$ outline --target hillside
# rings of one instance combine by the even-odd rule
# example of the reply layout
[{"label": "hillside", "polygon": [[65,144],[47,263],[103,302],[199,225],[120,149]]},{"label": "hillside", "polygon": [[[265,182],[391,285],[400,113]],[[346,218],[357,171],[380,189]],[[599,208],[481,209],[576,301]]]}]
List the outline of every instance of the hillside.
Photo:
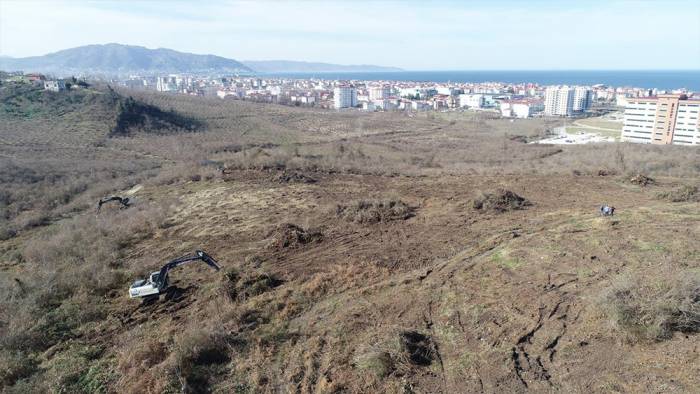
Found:
[{"label": "hillside", "polygon": [[235,60],[212,55],[200,55],[180,52],[169,49],[149,49],[144,47],[116,44],[112,43],[103,45],[91,45],[72,48],[41,56],[21,58],[0,58],[0,69],[7,71],[21,70],[27,72],[48,72],[60,75],[89,74],[121,75],[128,74],[207,73],[244,73],[253,71],[246,66]]},{"label": "hillside", "polygon": [[298,73],[321,72],[392,72],[403,71],[402,69],[394,67],[390,67],[371,65],[344,65],[325,63],[296,61],[280,60],[257,61],[253,60],[243,61],[244,64],[255,71],[265,73]]},{"label": "hillside", "polygon": [[[340,112],[175,95],[94,89],[44,97],[33,91],[4,91],[0,93],[11,109],[0,112],[0,213],[6,220],[0,223],[0,392],[138,393],[379,392],[405,393],[504,392],[693,392],[700,382],[697,342],[700,329],[700,213],[700,156],[694,147],[613,144],[557,147],[522,143],[559,122],[540,119],[511,121],[482,114],[417,114]],[[220,262],[219,273],[198,262],[171,271],[169,292],[153,303],[128,298],[129,286],[170,260],[202,248]],[[110,136],[120,109],[149,116],[170,112],[205,125],[196,132],[184,127],[150,131],[154,122],[142,122],[126,135]],[[112,195],[130,197],[133,204],[127,209],[106,205],[96,212],[97,199]],[[603,202],[617,207],[614,217],[602,217],[597,210]],[[631,177],[641,172],[654,179]]]}]

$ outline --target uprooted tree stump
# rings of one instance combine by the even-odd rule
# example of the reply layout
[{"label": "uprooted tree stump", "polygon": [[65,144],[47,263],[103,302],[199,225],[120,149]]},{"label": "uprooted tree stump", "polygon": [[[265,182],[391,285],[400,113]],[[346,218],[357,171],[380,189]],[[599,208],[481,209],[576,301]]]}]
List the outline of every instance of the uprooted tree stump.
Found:
[{"label": "uprooted tree stump", "polygon": [[295,171],[286,171],[285,171],[276,176],[275,180],[280,183],[293,183],[312,184],[317,182],[316,179],[301,172]]},{"label": "uprooted tree stump", "polygon": [[243,301],[267,292],[283,284],[285,282],[275,275],[259,271],[246,273],[242,273],[235,269],[228,270],[221,281],[223,281],[221,289],[226,296],[233,302]]},{"label": "uprooted tree stump", "polygon": [[347,205],[336,205],[336,215],[349,221],[359,223],[368,224],[398,220],[405,220],[414,216],[414,209],[400,200],[360,200]]},{"label": "uprooted tree stump", "polygon": [[475,198],[472,203],[473,208],[477,210],[484,211],[504,212],[506,211],[523,209],[528,206],[532,205],[528,200],[511,191],[504,189],[499,189],[493,192],[482,193]]},{"label": "uprooted tree stump", "polygon": [[600,169],[597,173],[598,176],[613,176],[617,174],[618,173],[614,170],[604,169]]},{"label": "uprooted tree stump", "polygon": [[400,334],[401,345],[402,343],[404,350],[407,354],[409,362],[414,365],[427,366],[431,364],[436,354],[435,345],[429,336],[420,333],[416,331],[405,331]]},{"label": "uprooted tree stump", "polygon": [[643,174],[638,174],[630,178],[630,183],[638,185],[643,187],[649,185],[655,184],[656,183],[654,179],[647,176]]},{"label": "uprooted tree stump", "polygon": [[320,242],[323,240],[323,233],[318,229],[305,229],[302,227],[290,223],[286,223],[279,226],[272,231],[267,236],[273,238],[269,245],[271,249],[281,249],[297,247],[311,243]]}]

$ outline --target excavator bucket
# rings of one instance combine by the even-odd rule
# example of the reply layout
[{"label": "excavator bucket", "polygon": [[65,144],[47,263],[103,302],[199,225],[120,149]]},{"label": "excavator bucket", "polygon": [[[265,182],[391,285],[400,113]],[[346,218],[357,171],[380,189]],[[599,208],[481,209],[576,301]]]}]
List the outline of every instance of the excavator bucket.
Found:
[{"label": "excavator bucket", "polygon": [[204,252],[200,250],[199,249],[196,253],[204,262],[213,268],[218,271],[220,270],[220,266],[218,264],[211,256]]}]

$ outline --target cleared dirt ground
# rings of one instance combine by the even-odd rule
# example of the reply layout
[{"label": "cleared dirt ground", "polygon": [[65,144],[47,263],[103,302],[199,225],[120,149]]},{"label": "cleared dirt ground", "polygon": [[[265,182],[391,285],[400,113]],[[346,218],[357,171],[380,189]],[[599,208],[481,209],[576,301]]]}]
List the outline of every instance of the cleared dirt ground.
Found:
[{"label": "cleared dirt ground", "polygon": [[[150,266],[163,254],[178,255],[199,246],[217,256],[225,267],[263,271],[280,279],[284,283],[241,304],[260,314],[262,323],[251,328],[221,316],[219,321],[211,315],[224,302],[213,282],[221,276],[200,268],[174,272],[175,285],[192,287],[181,302],[159,306],[170,314],[138,309],[120,293],[114,295],[111,316],[128,316],[127,327],[157,330],[163,338],[177,334],[183,325],[214,319],[214,328],[253,338],[275,328],[289,338],[242,354],[232,350],[230,369],[219,378],[224,392],[235,383],[249,388],[254,375],[260,384],[251,390],[290,391],[507,392],[542,391],[587,392],[692,391],[699,383],[700,362],[695,337],[679,334],[669,341],[643,345],[624,342],[595,304],[614,278],[630,272],[648,273],[680,267],[698,269],[700,217],[696,204],[667,204],[653,198],[660,188],[673,186],[673,181],[662,181],[662,185],[644,189],[607,177],[490,177],[448,176],[436,178],[311,174],[320,181],[314,184],[279,184],[271,174],[241,171],[215,182],[188,184],[184,190],[143,190],[139,193],[179,196],[182,208],[172,216],[172,225],[138,246],[127,264]],[[358,224],[334,217],[334,204],[355,199],[398,197],[415,209],[415,217],[386,223]],[[433,343],[427,365],[407,364],[376,376],[373,365],[362,365],[362,358],[403,349],[394,343],[404,331],[417,331]],[[479,191],[502,187],[516,192],[533,202],[526,210],[484,214],[471,208],[471,198]],[[284,249],[270,248],[268,234],[284,222],[322,229],[323,241]],[[603,200],[617,207],[615,218],[601,218],[596,211]],[[104,326],[120,325],[115,319]]]}]

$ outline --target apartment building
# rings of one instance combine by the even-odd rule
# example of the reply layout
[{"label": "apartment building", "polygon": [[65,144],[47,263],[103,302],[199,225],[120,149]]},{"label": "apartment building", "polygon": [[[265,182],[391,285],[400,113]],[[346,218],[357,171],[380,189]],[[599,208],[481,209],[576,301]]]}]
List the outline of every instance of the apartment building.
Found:
[{"label": "apartment building", "polygon": [[334,102],[334,108],[339,109],[344,108],[353,107],[357,106],[357,93],[355,88],[350,86],[339,86],[334,89],[334,94],[333,98]]},{"label": "apartment building", "polygon": [[590,108],[592,101],[592,91],[585,87],[578,86],[574,88],[572,107],[572,112],[582,112]]},{"label": "apartment building", "polygon": [[48,80],[44,81],[44,90],[52,91],[55,92],[59,92],[65,90],[66,88],[65,82],[62,80]]},{"label": "apartment building", "polygon": [[168,76],[158,76],[156,83],[156,90],[160,92],[164,92],[177,91],[179,86],[177,77],[173,75]]},{"label": "apartment building", "polygon": [[511,100],[505,100],[501,102],[500,107],[502,116],[506,117],[527,118],[533,116],[535,113],[542,112],[544,108],[543,102],[540,100],[529,98],[531,99]]},{"label": "apartment building", "polygon": [[688,99],[687,95],[677,94],[661,95],[656,97],[628,98],[624,116],[624,124],[621,140],[640,143],[664,144],[700,145],[700,99]]},{"label": "apartment building", "polygon": [[586,110],[590,107],[592,100],[592,94],[590,88],[578,86],[574,87],[564,86],[552,86],[545,89],[545,114],[549,116],[571,116]]},{"label": "apartment building", "polygon": [[462,107],[477,108],[481,108],[485,106],[485,99],[483,94],[459,94],[459,106]]},{"label": "apartment building", "polygon": [[369,90],[369,100],[381,100],[389,98],[391,95],[391,89],[387,86],[376,86],[374,87],[370,87]]}]

